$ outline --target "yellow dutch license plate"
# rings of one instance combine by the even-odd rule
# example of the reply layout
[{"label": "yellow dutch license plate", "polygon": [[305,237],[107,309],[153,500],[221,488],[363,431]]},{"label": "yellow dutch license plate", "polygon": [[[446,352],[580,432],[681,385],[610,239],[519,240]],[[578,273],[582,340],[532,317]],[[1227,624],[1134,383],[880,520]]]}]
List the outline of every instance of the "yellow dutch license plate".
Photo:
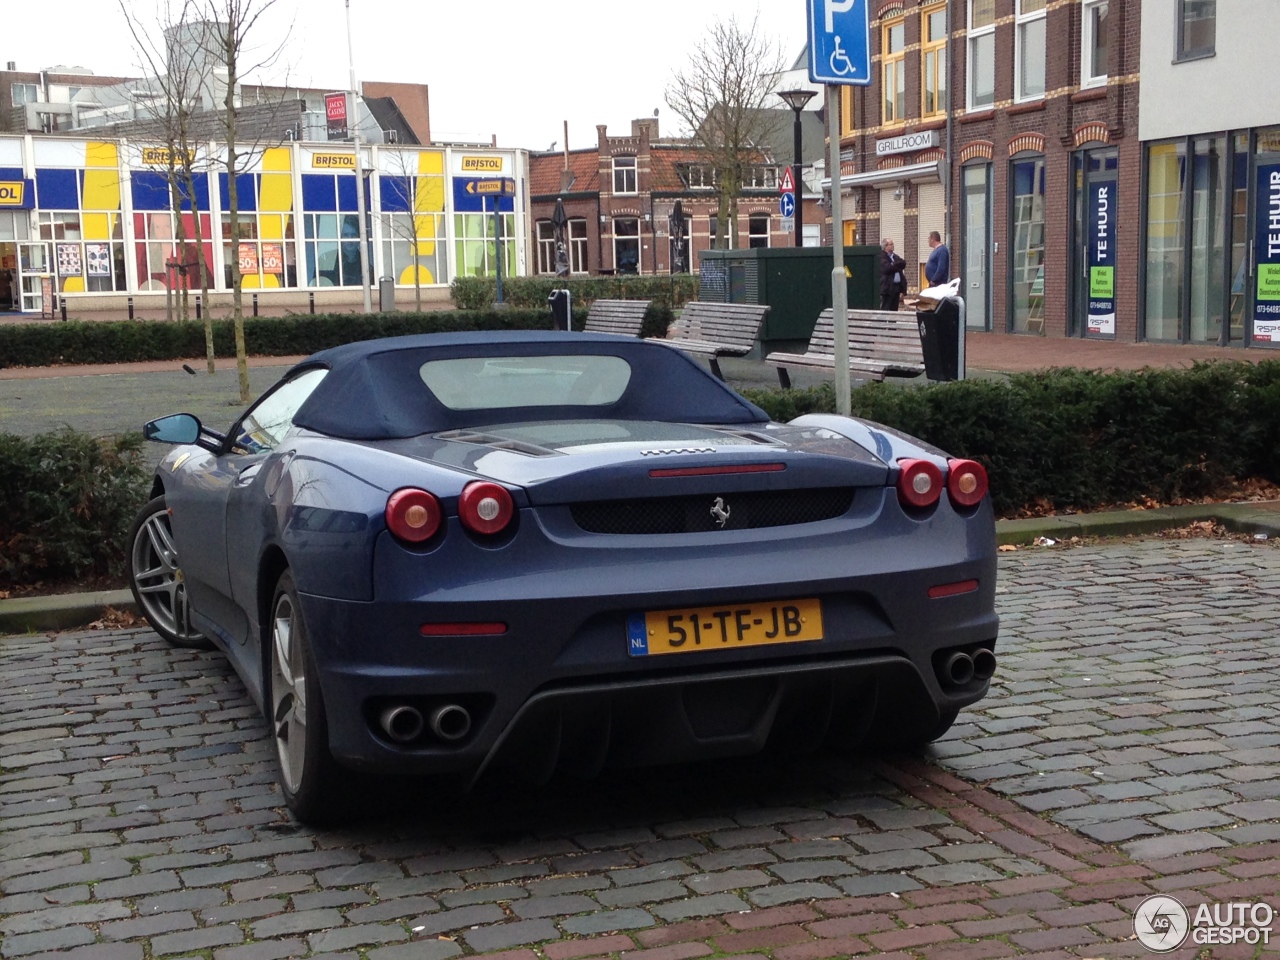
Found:
[{"label": "yellow dutch license plate", "polygon": [[628,617],[628,648],[630,656],[647,656],[821,640],[823,636],[821,604],[817,599],[786,600],[635,613]]}]

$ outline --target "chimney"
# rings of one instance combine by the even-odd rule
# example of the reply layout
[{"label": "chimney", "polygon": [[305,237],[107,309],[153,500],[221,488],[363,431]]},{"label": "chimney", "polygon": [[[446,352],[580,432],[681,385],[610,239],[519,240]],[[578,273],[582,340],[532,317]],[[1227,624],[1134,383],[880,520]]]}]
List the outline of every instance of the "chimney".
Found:
[{"label": "chimney", "polygon": [[647,136],[651,143],[659,138],[659,122],[656,116],[655,117],[636,119],[632,121],[632,126],[631,135],[634,137],[640,137]]}]

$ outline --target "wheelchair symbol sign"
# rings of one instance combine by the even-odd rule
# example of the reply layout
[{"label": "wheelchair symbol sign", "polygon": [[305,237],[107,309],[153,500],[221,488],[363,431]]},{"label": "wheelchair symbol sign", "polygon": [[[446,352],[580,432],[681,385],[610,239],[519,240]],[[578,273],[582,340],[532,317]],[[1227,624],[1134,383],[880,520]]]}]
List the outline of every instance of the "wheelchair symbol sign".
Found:
[{"label": "wheelchair symbol sign", "polygon": [[809,60],[809,76],[812,81],[831,85],[846,84],[866,85],[871,82],[870,59],[870,37],[868,0],[808,0]]}]

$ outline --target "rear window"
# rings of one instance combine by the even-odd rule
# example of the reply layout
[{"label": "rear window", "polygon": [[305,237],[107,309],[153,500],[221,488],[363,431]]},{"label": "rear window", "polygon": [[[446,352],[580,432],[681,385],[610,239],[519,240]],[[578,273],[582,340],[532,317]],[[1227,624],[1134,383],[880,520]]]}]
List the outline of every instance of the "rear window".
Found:
[{"label": "rear window", "polygon": [[625,392],[632,375],[631,365],[621,357],[602,355],[551,355],[547,356],[471,357],[434,360],[422,364],[419,371],[422,381],[442,405],[452,410],[484,410],[560,406],[603,406],[615,403]]}]

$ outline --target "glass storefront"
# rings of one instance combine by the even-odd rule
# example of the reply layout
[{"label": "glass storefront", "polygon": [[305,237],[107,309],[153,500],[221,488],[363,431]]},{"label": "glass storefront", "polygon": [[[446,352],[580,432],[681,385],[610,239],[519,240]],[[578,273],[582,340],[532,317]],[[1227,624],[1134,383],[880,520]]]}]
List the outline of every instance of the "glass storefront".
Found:
[{"label": "glass storefront", "polygon": [[1011,191],[1009,237],[1010,331],[1015,332],[1043,333],[1044,319],[1045,179],[1045,161],[1043,156],[1015,158],[1011,165],[1010,187]]},{"label": "glass storefront", "polygon": [[[1146,147],[1145,260],[1143,335],[1150,340],[1228,344],[1245,340],[1247,307],[1251,300],[1251,278],[1248,274],[1250,172],[1250,136],[1246,133],[1224,133],[1150,144]],[[1280,159],[1280,154],[1267,153],[1265,132],[1260,132],[1254,165]]]}]

